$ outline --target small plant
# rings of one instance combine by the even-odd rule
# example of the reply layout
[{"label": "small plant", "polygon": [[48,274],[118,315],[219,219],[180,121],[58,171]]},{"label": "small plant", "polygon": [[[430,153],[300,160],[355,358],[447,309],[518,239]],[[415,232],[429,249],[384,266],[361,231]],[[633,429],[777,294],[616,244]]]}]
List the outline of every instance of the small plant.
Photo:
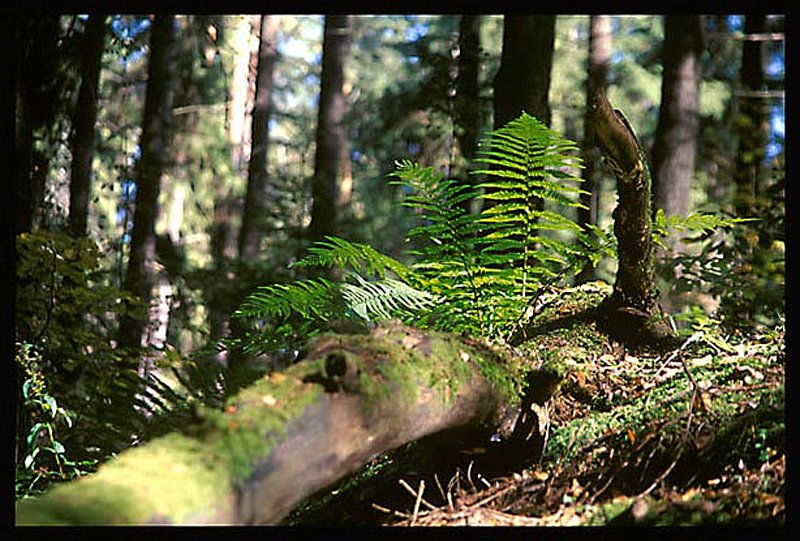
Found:
[{"label": "small plant", "polygon": [[[704,213],[693,213],[687,216],[677,215],[667,217],[661,208],[656,213],[653,225],[653,237],[655,242],[666,250],[667,246],[663,241],[672,234],[677,233],[687,235],[680,241],[687,246],[687,250],[679,252],[662,261],[659,267],[659,273],[666,282],[666,291],[673,297],[703,294],[722,301],[727,301],[736,296],[741,288],[745,289],[744,295],[751,295],[746,279],[737,284],[736,280],[741,268],[741,255],[731,248],[738,226],[759,221],[751,218],[732,218]],[[675,318],[691,323],[693,327],[725,324],[732,314],[735,304],[731,302],[730,306],[723,306],[719,313],[708,315],[696,305],[689,305]],[[679,269],[677,276],[674,269]]]},{"label": "small plant", "polygon": [[73,425],[73,418],[69,411],[59,405],[54,397],[48,393],[45,378],[41,368],[41,357],[30,343],[16,343],[16,361],[26,377],[21,387],[23,412],[30,427],[27,431],[22,466],[17,465],[17,477],[16,490],[17,498],[24,498],[45,487],[34,488],[41,479],[47,482],[66,481],[92,470],[97,461],[85,461],[75,462],[69,459],[66,448],[57,437],[64,427],[70,429]]}]

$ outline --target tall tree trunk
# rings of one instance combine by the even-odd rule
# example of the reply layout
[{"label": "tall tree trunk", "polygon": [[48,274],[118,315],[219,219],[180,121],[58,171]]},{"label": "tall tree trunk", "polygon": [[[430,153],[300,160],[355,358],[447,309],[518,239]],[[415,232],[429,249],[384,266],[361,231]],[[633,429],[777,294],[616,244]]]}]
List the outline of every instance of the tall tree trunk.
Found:
[{"label": "tall tree trunk", "polygon": [[[459,150],[460,159],[456,161],[455,175],[461,175],[465,184],[473,184],[470,174],[472,160],[475,156],[481,125],[481,107],[479,95],[480,39],[481,15],[461,15],[459,23],[458,54],[455,78],[454,122],[458,127],[456,134]],[[471,210],[473,201],[469,199],[462,202],[461,206],[468,214]]]},{"label": "tall tree trunk", "polygon": [[[763,99],[759,97],[745,95],[740,98],[739,111],[737,122],[738,147],[735,164],[734,175],[736,186],[736,212],[741,217],[752,216],[754,212],[756,189],[761,172],[766,150],[768,127],[768,118],[765,113]],[[764,80],[763,57],[763,42],[756,40],[745,40],[743,44],[740,78],[744,91],[756,91],[763,90]],[[746,35],[765,31],[766,17],[762,14],[753,14],[745,17],[744,31]]]},{"label": "tall tree trunk", "polygon": [[269,136],[270,104],[273,81],[273,74],[277,51],[276,46],[277,22],[275,17],[265,15],[261,17],[255,100],[252,114],[251,139],[251,152],[248,170],[248,180],[238,245],[239,259],[255,259],[261,251],[260,245],[264,232],[265,219],[268,211],[268,195],[267,191],[268,177],[267,169]]},{"label": "tall tree trunk", "polygon": [[352,17],[347,15],[330,15],[325,17],[323,51],[318,120],[316,135],[315,168],[312,189],[313,200],[309,238],[314,241],[335,233],[339,227],[341,206],[346,203],[350,195],[339,186],[344,177],[343,170],[347,162],[347,141],[343,119],[345,111],[344,78],[344,66],[348,53],[352,27]]},{"label": "tall tree trunk", "polygon": [[[582,225],[598,225],[598,198],[600,190],[598,183],[599,176],[596,164],[599,157],[594,142],[593,124],[589,120],[590,103],[592,96],[596,94],[598,89],[605,89],[608,68],[611,52],[611,17],[606,15],[592,15],[590,19],[589,50],[587,64],[586,99],[586,112],[584,126],[584,142],[582,146],[582,156],[584,168],[582,177],[584,181],[582,188],[586,193],[580,194],[580,201],[585,208],[578,208],[578,223]],[[589,264],[579,275],[578,281],[589,281],[595,278],[594,268]]]},{"label": "tall tree trunk", "polygon": [[73,137],[71,143],[72,160],[70,186],[69,230],[72,235],[77,237],[86,235],[91,178],[91,172],[94,149],[95,123],[97,116],[97,106],[101,60],[105,45],[106,15],[93,14],[88,19],[85,30],[81,68],[81,81],[77,104],[73,116]]},{"label": "tall tree trunk", "polygon": [[660,111],[651,155],[654,198],[654,207],[663,209],[667,215],[688,213],[691,185],[694,172],[699,130],[699,91],[701,76],[701,58],[704,42],[701,16],[694,15],[686,16],[669,15],[665,17],[665,31],[662,60],[663,72]]},{"label": "tall tree trunk", "polygon": [[500,67],[494,81],[494,127],[499,128],[520,115],[524,111],[550,126],[551,114],[548,100],[554,44],[556,19],[555,15],[535,16],[505,15],[504,20],[503,41]]},{"label": "tall tree trunk", "polygon": [[33,130],[28,119],[27,109],[29,106],[24,94],[23,86],[18,75],[15,79],[15,102],[14,177],[14,230],[15,234],[32,231],[33,225],[33,212],[35,196],[31,179],[31,169],[33,149]]},{"label": "tall tree trunk", "polygon": [[[15,116],[15,183],[14,228],[17,233],[38,229],[43,220],[45,186],[50,166],[50,160],[57,146],[55,141],[60,119],[58,112],[71,91],[72,79],[64,71],[63,34],[58,15],[24,16],[14,20],[12,48],[14,66]],[[36,145],[37,138],[42,143]]]},{"label": "tall tree trunk", "polygon": [[248,105],[251,93],[250,87],[254,82],[250,75],[251,51],[250,38],[258,25],[250,22],[255,17],[247,15],[233,18],[232,25],[226,31],[233,35],[232,41],[234,49],[229,88],[229,105],[227,109],[227,118],[228,134],[231,147],[231,155],[233,168],[237,175],[244,171],[246,130],[245,129]]},{"label": "tall tree trunk", "polygon": [[479,96],[480,40],[480,29],[483,17],[479,15],[461,15],[459,25],[459,46],[458,73],[456,81],[456,93],[455,122],[460,128],[458,139],[461,155],[468,163],[474,158],[481,125],[481,110]]},{"label": "tall tree trunk", "polygon": [[[137,164],[135,207],[129,262],[123,285],[126,290],[136,295],[149,305],[154,281],[153,269],[156,247],[155,222],[158,212],[158,197],[160,190],[160,180],[165,165],[173,95],[173,85],[172,54],[174,42],[174,15],[157,15],[152,25],[148,71],[148,82],[140,141],[141,155]],[[148,315],[142,317],[126,316],[120,323],[119,344],[124,347],[141,346],[148,321]]]}]

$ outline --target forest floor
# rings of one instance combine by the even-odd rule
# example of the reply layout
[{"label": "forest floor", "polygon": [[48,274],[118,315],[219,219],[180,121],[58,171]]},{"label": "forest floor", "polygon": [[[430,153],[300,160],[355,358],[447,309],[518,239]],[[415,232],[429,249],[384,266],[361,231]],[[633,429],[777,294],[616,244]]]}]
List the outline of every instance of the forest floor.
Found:
[{"label": "forest floor", "polygon": [[550,423],[541,460],[510,471],[486,470],[481,466],[482,448],[448,452],[434,466],[414,464],[406,450],[379,456],[356,475],[310,499],[283,522],[294,525],[382,525],[405,526],[487,525],[510,526],[569,525],[696,525],[719,524],[758,526],[785,525],[785,472],[786,456],[784,378],[784,333],[782,327],[748,336],[713,336],[700,332],[685,340],[680,348],[664,354],[633,355],[610,342],[575,365],[548,406]]}]

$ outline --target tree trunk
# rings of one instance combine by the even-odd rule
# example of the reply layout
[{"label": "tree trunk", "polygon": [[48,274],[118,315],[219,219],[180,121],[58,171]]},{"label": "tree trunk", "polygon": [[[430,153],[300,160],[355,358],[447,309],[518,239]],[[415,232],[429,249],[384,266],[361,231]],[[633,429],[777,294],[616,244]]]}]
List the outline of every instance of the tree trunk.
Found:
[{"label": "tree trunk", "polygon": [[465,161],[469,163],[474,158],[481,127],[481,111],[479,95],[480,39],[480,31],[482,16],[478,15],[461,15],[459,25],[459,44],[458,73],[456,81],[456,91],[455,122],[460,128],[457,138],[459,143],[460,152]]},{"label": "tree trunk", "polygon": [[43,221],[45,189],[51,158],[58,147],[56,142],[60,118],[58,113],[72,90],[72,79],[64,74],[63,37],[59,15],[22,16],[14,20],[13,37],[15,108],[15,200],[14,211],[15,231],[19,233],[37,230]]},{"label": "tree trunk", "polygon": [[[154,282],[153,267],[156,248],[155,222],[158,214],[158,197],[160,190],[160,181],[165,165],[173,95],[172,53],[174,41],[174,16],[155,16],[151,31],[150,53],[148,69],[148,83],[140,141],[141,155],[137,164],[134,222],[131,238],[130,256],[123,288],[139,297],[149,306]],[[143,317],[126,316],[120,323],[120,346],[133,347],[141,346],[149,316]]]},{"label": "tree trunk", "polygon": [[89,17],[85,27],[81,69],[81,84],[76,107],[73,116],[73,137],[71,143],[72,160],[70,186],[69,229],[71,234],[76,237],[85,236],[87,226],[89,199],[91,188],[91,174],[94,149],[95,124],[97,116],[97,106],[101,61],[105,46],[106,16],[95,14]]},{"label": "tree trunk", "polygon": [[[464,183],[468,185],[474,184],[470,174],[472,160],[474,159],[481,127],[481,106],[479,94],[480,40],[481,15],[461,15],[459,22],[458,49],[457,65],[450,69],[455,69],[455,90],[453,114],[453,121],[456,126],[455,135],[458,142],[458,157],[453,165],[453,176],[462,178]],[[460,203],[465,213],[471,213],[473,200],[468,199]]]},{"label": "tree trunk", "polygon": [[701,76],[701,56],[704,44],[701,16],[665,16],[665,32],[662,59],[663,72],[660,110],[651,157],[654,203],[654,207],[663,209],[668,216],[674,214],[686,215],[689,210],[691,187],[695,166],[695,160],[699,130],[699,92]]},{"label": "tree trunk", "polygon": [[600,308],[598,320],[604,330],[621,341],[632,346],[672,346],[672,331],[664,320],[657,299],[657,291],[654,278],[653,245],[651,234],[651,217],[650,176],[638,141],[632,129],[620,112],[612,108],[602,89],[596,88],[590,104],[589,116],[596,143],[603,154],[606,162],[617,178],[618,205],[614,212],[614,232],[618,242],[618,267],[613,292]]},{"label": "tree trunk", "polygon": [[[754,213],[756,191],[766,152],[768,125],[768,118],[764,111],[764,98],[743,95],[740,99],[737,123],[738,147],[735,164],[734,175],[736,186],[736,214],[741,217],[752,217]],[[763,90],[764,81],[763,58],[763,43],[758,40],[745,40],[743,44],[740,78],[743,88],[747,91],[756,91]],[[765,31],[766,18],[764,14],[745,16],[744,31],[746,35]]]},{"label": "tree trunk", "polygon": [[555,15],[533,16],[505,15],[504,20],[503,41],[500,67],[494,81],[494,127],[499,128],[517,117],[524,111],[550,126],[551,114],[548,100],[555,33]]},{"label": "tree trunk", "polygon": [[[548,98],[549,94],[555,32],[556,17],[552,15],[538,16],[505,15],[503,19],[503,40],[500,66],[493,83],[494,128],[497,129],[520,116],[523,111],[533,116],[546,125],[550,126],[551,116]],[[531,204],[537,210],[542,210],[544,203],[541,198],[533,198]],[[493,200],[484,200],[484,208],[493,205]]]},{"label": "tree trunk", "polygon": [[[584,125],[584,142],[582,146],[582,156],[584,168],[582,176],[584,181],[582,188],[586,193],[580,194],[580,201],[586,208],[578,208],[578,224],[583,225],[598,225],[598,198],[600,191],[596,163],[599,157],[594,142],[593,126],[589,119],[589,112],[592,98],[596,93],[598,88],[604,91],[606,84],[606,79],[611,52],[611,17],[606,15],[591,15],[590,20],[589,49],[587,65],[586,100],[586,113]],[[594,269],[590,264],[579,274],[578,281],[590,281],[595,279]]]},{"label": "tree trunk", "polygon": [[430,434],[458,427],[491,430],[507,415],[510,396],[487,375],[505,369],[497,353],[454,336],[422,332],[390,321],[367,335],[337,335],[321,337],[310,345],[308,358],[284,371],[261,379],[230,400],[224,412],[206,409],[198,413],[199,422],[183,430],[126,451],[100,468],[96,474],[56,488],[43,497],[22,502],[17,507],[17,524],[71,523],[76,524],[275,524],[300,501],[335,481],[359,469],[373,457]]},{"label": "tree trunk", "polygon": [[268,210],[268,175],[267,171],[268,159],[269,129],[273,72],[277,53],[276,44],[277,26],[275,17],[265,15],[261,17],[255,100],[252,115],[250,160],[248,170],[248,181],[244,204],[238,247],[239,259],[248,260],[256,259],[261,252],[261,240],[264,234],[265,220]]},{"label": "tree trunk", "polygon": [[232,39],[233,55],[229,89],[230,98],[226,113],[227,117],[228,135],[231,146],[231,159],[234,172],[238,175],[244,171],[246,130],[245,129],[248,105],[251,93],[250,86],[254,84],[250,76],[251,51],[250,38],[256,25],[251,23],[252,15],[232,17],[231,22],[225,31],[233,35]]},{"label": "tree trunk", "polygon": [[336,233],[340,223],[342,207],[349,202],[349,188],[346,184],[347,154],[347,136],[343,122],[345,110],[344,79],[344,65],[348,54],[350,37],[352,30],[352,17],[347,15],[330,15],[325,17],[325,22],[318,120],[316,136],[315,167],[312,189],[312,200],[311,223],[309,229],[309,239],[314,241]]}]

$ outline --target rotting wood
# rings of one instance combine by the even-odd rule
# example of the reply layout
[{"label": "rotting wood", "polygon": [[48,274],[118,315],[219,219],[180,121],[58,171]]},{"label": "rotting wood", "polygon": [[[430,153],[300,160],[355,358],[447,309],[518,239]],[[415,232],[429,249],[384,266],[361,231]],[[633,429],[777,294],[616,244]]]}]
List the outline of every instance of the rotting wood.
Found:
[{"label": "rotting wood", "polygon": [[632,128],[620,111],[613,109],[602,88],[596,88],[590,102],[588,120],[592,124],[595,142],[601,151],[607,164],[617,178],[618,205],[614,212],[614,232],[618,242],[618,267],[612,295],[598,309],[598,322],[606,332],[623,342],[634,347],[649,346],[666,349],[676,345],[672,330],[666,322],[657,301],[653,257],[654,250],[651,232],[651,180],[644,153]]}]

